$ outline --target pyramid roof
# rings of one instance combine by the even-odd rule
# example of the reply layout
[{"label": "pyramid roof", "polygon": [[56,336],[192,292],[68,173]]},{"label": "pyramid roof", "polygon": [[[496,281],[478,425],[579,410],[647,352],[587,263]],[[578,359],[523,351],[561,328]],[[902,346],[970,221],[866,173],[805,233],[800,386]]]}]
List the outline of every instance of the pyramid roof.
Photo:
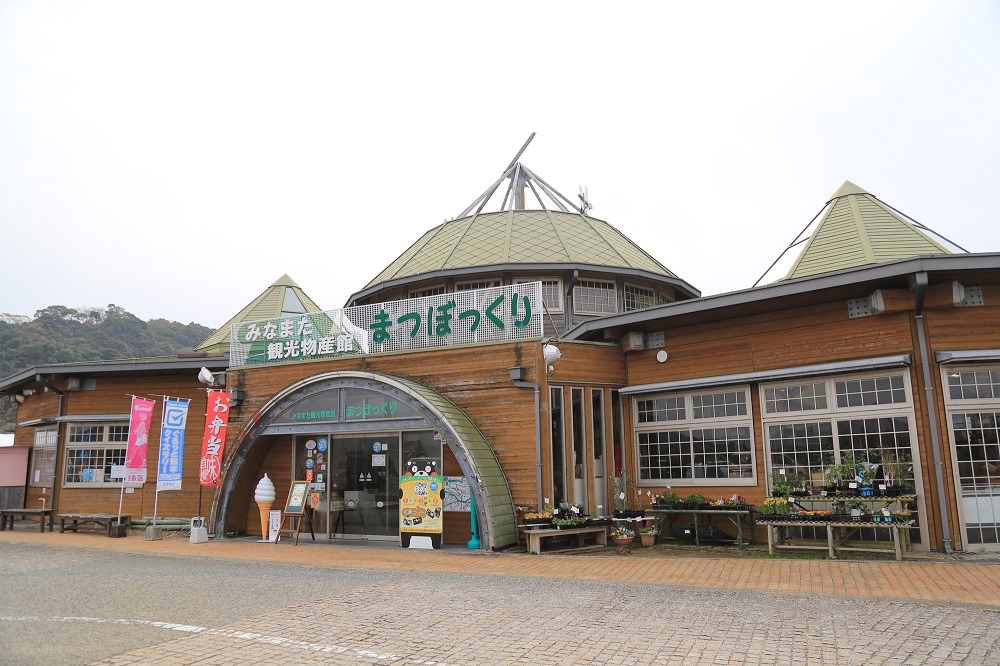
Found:
[{"label": "pyramid roof", "polygon": [[925,233],[917,224],[868,192],[846,180],[828,202],[814,231],[789,271],[783,279],[787,280],[917,256],[935,254],[951,254],[952,251]]},{"label": "pyramid roof", "polygon": [[195,350],[201,352],[228,352],[230,347],[231,326],[241,322],[276,318],[321,311],[320,307],[306,295],[297,283],[285,274],[273,283],[258,296],[199,345]]}]

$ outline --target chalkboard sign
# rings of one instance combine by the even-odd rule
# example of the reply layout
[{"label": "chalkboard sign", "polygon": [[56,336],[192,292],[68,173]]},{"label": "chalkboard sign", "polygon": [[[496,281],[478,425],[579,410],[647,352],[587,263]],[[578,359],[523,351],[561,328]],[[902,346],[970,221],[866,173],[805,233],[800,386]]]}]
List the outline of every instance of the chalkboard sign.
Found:
[{"label": "chalkboard sign", "polygon": [[300,516],[304,515],[308,506],[309,498],[309,488],[310,482],[306,480],[297,480],[292,482],[287,501],[284,510],[285,515]]}]

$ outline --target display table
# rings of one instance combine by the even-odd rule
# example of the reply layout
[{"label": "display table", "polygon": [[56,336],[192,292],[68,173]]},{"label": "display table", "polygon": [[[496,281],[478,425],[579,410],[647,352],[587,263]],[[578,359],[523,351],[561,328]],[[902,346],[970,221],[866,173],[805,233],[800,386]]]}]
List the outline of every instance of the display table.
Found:
[{"label": "display table", "polygon": [[[813,521],[769,520],[756,523],[767,528],[769,554],[773,555],[776,549],[812,549],[827,550],[830,559],[835,559],[838,551],[894,552],[897,560],[901,560],[903,554],[911,551],[909,531],[912,526],[912,521],[904,523],[821,521]],[[851,545],[847,545],[851,536],[858,530],[864,528],[875,528],[888,529],[893,541],[893,551],[876,545],[858,545],[856,541]],[[801,543],[790,543],[784,529],[789,527],[808,527],[820,529],[825,527],[827,535],[827,545],[820,545]]]},{"label": "display table", "polygon": [[[733,524],[737,531],[737,537],[731,541],[737,544],[740,549],[746,543],[754,544],[753,524],[751,517],[753,513],[752,509],[735,510],[721,509],[694,509],[680,508],[678,509],[647,509],[645,512],[660,516],[658,533],[662,536],[670,536],[677,515],[691,515],[693,519],[695,544],[700,545],[699,524],[700,520],[706,525],[711,525],[712,516],[723,516]],[[745,541],[743,535],[744,526],[749,527],[749,540]],[[668,535],[663,534],[664,526],[668,527]]]}]

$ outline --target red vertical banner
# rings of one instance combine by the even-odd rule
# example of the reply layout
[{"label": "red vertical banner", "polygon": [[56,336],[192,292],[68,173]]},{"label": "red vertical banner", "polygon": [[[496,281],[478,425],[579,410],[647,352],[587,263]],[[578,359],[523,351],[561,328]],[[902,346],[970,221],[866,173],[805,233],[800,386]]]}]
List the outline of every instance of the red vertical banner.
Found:
[{"label": "red vertical banner", "polygon": [[205,486],[220,486],[221,469],[229,417],[231,394],[227,391],[209,390],[207,410],[202,453],[200,465],[200,485]]},{"label": "red vertical banner", "polygon": [[155,401],[133,396],[131,410],[125,461],[126,472],[125,481],[131,483],[144,483],[146,479],[146,471],[148,440]]}]

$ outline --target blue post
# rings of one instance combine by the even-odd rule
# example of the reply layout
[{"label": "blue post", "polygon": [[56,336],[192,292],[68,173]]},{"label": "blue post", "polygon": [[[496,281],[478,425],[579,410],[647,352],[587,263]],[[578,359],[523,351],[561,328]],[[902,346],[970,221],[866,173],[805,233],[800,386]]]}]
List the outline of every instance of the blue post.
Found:
[{"label": "blue post", "polygon": [[477,516],[476,505],[474,497],[470,491],[470,524],[471,538],[466,545],[470,549],[478,549],[481,547],[481,543],[478,534]]}]

